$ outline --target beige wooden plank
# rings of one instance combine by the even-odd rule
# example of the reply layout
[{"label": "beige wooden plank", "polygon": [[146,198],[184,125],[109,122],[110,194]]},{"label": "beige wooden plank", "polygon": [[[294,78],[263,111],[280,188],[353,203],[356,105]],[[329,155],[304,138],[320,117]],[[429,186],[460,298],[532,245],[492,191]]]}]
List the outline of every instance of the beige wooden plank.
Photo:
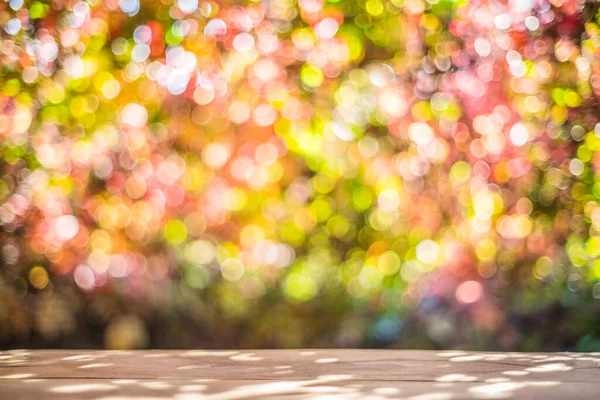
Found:
[{"label": "beige wooden plank", "polygon": [[418,400],[437,400],[471,398],[572,398],[597,399],[600,392],[600,354],[566,353],[539,354],[525,353],[486,353],[374,350],[319,350],[206,351],[202,350],[114,352],[106,351],[12,351],[0,353],[0,399],[41,398],[96,398],[111,399],[172,398],[179,399],[198,398],[219,399],[264,398],[370,398],[376,399],[395,398]]}]

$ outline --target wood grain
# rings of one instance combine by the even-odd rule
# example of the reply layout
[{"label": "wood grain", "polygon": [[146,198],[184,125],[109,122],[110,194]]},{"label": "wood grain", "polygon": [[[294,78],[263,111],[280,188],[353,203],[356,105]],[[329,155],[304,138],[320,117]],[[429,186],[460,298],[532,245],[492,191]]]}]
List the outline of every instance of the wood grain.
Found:
[{"label": "wood grain", "polygon": [[223,400],[248,399],[400,399],[423,400],[478,399],[600,399],[600,353],[490,353],[383,350],[315,350],[264,350],[218,351],[193,350],[167,351],[158,350],[146,351],[20,350],[0,352],[0,399],[68,399],[91,398],[108,400],[127,399],[172,399],[183,400],[200,399]]}]

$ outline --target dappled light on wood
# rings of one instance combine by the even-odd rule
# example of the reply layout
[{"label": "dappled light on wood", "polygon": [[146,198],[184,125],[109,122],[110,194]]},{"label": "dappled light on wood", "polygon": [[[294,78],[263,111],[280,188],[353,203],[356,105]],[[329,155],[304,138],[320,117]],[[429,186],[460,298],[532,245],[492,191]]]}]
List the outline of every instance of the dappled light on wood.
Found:
[{"label": "dappled light on wood", "polygon": [[[596,400],[600,362],[600,354],[584,353],[441,353],[422,351],[334,350],[316,349],[312,350],[260,350],[232,352],[204,351],[200,357],[191,357],[188,351],[89,352],[40,350],[29,353],[27,358],[12,364],[8,363],[14,352],[1,353],[6,357],[0,368],[0,397],[14,399],[45,398],[52,399],[69,399],[92,398],[106,400],[126,399],[225,400],[252,399],[370,399],[435,400],[532,398],[557,399],[573,398]],[[111,368],[81,369],[80,365],[89,362],[90,357],[95,362],[111,362]]]}]

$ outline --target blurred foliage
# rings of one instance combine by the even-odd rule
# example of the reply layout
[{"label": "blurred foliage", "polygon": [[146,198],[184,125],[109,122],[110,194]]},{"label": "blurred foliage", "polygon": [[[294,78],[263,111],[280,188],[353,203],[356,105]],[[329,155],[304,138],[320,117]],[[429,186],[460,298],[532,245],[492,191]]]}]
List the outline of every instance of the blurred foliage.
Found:
[{"label": "blurred foliage", "polygon": [[43,1],[11,0],[0,3],[0,346],[6,347],[346,347],[464,348],[496,350],[600,350],[600,113],[600,26],[596,0],[269,0],[265,1],[131,0]]}]

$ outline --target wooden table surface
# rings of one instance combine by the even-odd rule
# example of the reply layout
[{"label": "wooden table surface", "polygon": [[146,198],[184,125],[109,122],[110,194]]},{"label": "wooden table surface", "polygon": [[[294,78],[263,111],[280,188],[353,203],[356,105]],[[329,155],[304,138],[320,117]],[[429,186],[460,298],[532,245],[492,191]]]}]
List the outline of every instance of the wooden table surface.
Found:
[{"label": "wooden table surface", "polygon": [[382,350],[265,350],[219,351],[190,350],[170,351],[155,350],[146,351],[18,350],[0,352],[0,399],[66,399],[93,398],[106,400],[129,399],[171,399],[184,400],[199,399],[228,400],[258,398],[265,399],[404,399],[417,400],[480,399],[600,399],[600,353],[491,353]]}]

